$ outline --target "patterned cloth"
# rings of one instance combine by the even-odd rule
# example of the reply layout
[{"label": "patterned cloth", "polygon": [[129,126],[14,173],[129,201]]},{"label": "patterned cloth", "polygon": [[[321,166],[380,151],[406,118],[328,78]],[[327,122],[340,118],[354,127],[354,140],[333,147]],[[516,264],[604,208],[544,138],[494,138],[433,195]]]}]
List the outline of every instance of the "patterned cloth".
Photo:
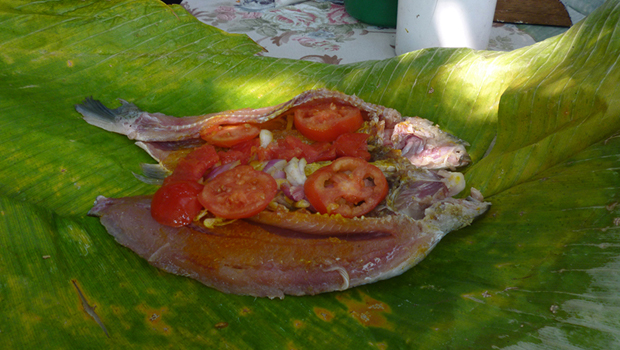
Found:
[{"label": "patterned cloth", "polygon": [[[361,61],[385,59],[395,56],[395,29],[378,27],[363,23],[348,15],[341,0],[316,0],[312,1],[294,0],[185,0],[180,4],[202,22],[214,26],[231,33],[244,33],[266,49],[263,56],[298,59],[335,64],[342,64]],[[534,39],[514,25],[495,23],[492,29],[488,49],[507,51],[535,43]]]}]

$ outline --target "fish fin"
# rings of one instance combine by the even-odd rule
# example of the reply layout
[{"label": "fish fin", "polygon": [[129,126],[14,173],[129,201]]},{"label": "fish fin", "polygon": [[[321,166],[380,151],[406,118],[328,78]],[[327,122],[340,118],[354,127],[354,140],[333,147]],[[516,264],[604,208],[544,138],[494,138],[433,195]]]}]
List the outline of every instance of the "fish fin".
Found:
[{"label": "fish fin", "polygon": [[171,174],[171,172],[159,164],[152,164],[142,163],[141,167],[143,174],[139,174],[133,173],[134,176],[139,180],[145,183],[155,185],[161,185],[164,179]]}]

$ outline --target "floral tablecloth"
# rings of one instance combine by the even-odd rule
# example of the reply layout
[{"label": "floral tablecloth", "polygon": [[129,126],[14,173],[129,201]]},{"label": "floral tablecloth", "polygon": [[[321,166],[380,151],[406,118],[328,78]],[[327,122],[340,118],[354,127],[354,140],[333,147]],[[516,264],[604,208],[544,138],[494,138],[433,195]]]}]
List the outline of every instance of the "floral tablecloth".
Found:
[{"label": "floral tablecloth", "polygon": [[[231,33],[241,33],[246,34],[267,50],[262,55],[271,57],[288,58],[336,64],[342,64],[368,60],[383,59],[395,56],[395,29],[372,26],[358,21],[346,13],[342,0],[317,0],[311,1],[285,0],[184,0],[181,5],[202,22],[214,26]],[[494,23],[487,49],[507,51],[535,43],[534,39],[515,25]]]}]

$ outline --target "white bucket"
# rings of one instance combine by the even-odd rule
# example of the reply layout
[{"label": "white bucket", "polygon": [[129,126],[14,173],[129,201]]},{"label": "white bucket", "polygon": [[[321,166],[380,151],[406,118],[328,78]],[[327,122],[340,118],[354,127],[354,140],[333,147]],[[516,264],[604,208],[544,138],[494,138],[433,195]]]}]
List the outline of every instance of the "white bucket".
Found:
[{"label": "white bucket", "polygon": [[496,0],[398,0],[396,47],[397,55],[420,49],[434,47],[465,47],[475,49],[487,49],[495,11]]}]

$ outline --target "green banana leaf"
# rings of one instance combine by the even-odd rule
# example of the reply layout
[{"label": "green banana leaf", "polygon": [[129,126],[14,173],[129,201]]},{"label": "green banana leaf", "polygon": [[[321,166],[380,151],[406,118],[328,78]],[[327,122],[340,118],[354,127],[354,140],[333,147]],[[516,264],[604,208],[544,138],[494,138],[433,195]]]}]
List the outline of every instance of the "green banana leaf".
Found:
[{"label": "green banana leaf", "polygon": [[[337,66],[256,56],[263,49],[245,36],[228,34],[199,22],[182,8],[153,1],[0,1],[0,241],[0,344],[3,349],[217,348],[296,349],[620,349],[620,38],[620,0],[610,0],[565,33],[532,46],[504,53],[458,49],[427,49],[390,59]],[[128,99],[147,111],[186,116],[235,108],[263,106],[282,102],[309,88],[328,87],[435,121],[446,130],[468,141],[474,164],[464,171],[469,185],[478,188],[493,205],[489,212],[465,229],[448,234],[422,263],[396,278],[342,292],[274,300],[223,294],[192,280],[159,271],[116,242],[94,218],[85,216],[97,195],[116,197],[153,193],[156,188],[138,181],[133,175],[149,157],[123,136],[109,133],[86,124],[72,107],[90,95],[110,106],[118,105],[116,98]]]}]

